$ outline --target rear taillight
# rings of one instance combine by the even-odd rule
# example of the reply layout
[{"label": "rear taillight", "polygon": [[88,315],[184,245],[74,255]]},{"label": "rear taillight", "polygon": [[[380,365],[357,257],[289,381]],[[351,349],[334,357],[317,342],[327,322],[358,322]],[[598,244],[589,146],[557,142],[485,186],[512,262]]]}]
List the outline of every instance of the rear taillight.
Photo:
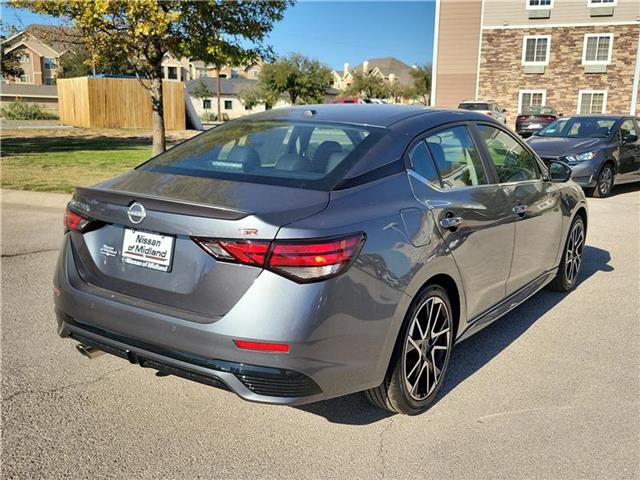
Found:
[{"label": "rear taillight", "polygon": [[486,112],[485,111],[486,115],[491,116],[493,116],[493,113],[491,112]]},{"label": "rear taillight", "polygon": [[269,268],[298,281],[312,281],[333,276],[343,272],[357,256],[364,240],[364,234],[360,234],[344,238],[321,241],[297,241],[275,242],[271,250],[268,264]]},{"label": "rear taillight", "polygon": [[88,231],[102,224],[101,223],[78,213],[71,209],[67,208],[64,215],[64,223],[65,231],[69,231],[71,230],[83,233]]},{"label": "rear taillight", "polygon": [[365,240],[364,234],[361,233],[344,237],[327,239],[301,240],[289,240],[268,242],[262,241],[237,241],[200,238],[194,238],[195,242],[218,260],[227,261],[266,268],[298,282],[311,282],[335,276],[345,271],[356,258]]},{"label": "rear taillight", "polygon": [[529,117],[522,115],[521,115],[516,118],[517,123],[518,122],[521,122],[527,119]]},{"label": "rear taillight", "polygon": [[194,241],[210,254],[219,260],[225,261],[229,261],[256,266],[264,266],[267,253],[271,242],[265,241],[241,241],[219,240],[204,238],[194,238]]}]

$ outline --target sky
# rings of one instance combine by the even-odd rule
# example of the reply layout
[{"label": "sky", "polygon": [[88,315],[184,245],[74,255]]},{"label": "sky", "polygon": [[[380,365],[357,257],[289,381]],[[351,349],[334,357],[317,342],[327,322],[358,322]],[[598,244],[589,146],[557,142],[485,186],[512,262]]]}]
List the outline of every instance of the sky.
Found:
[{"label": "sky", "polygon": [[[284,19],[276,24],[267,41],[279,55],[295,52],[317,59],[335,69],[341,70],[345,61],[353,66],[366,59],[393,56],[410,65],[431,63],[432,53],[435,1],[314,1],[302,0],[286,10]],[[2,23],[20,28],[33,23],[55,23],[56,19],[12,8],[2,1]]]}]

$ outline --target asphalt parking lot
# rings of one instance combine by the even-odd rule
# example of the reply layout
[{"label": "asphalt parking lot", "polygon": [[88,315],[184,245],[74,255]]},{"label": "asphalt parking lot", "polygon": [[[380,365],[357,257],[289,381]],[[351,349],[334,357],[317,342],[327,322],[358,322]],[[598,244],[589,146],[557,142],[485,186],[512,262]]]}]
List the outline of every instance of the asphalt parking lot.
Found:
[{"label": "asphalt parking lot", "polygon": [[590,221],[580,285],[569,296],[543,291],[499,321],[455,349],[451,369],[438,402],[425,414],[417,417],[390,415],[370,407],[360,394],[297,408],[253,404],[242,401],[231,393],[172,377],[156,377],[153,372],[106,355],[90,361],[76,352],[72,341],[58,338],[54,326],[51,279],[61,237],[63,197],[43,195],[24,203],[21,195],[4,195],[2,218],[2,472],[4,478],[342,478],[640,478],[640,186],[618,187],[610,199],[590,199]]}]

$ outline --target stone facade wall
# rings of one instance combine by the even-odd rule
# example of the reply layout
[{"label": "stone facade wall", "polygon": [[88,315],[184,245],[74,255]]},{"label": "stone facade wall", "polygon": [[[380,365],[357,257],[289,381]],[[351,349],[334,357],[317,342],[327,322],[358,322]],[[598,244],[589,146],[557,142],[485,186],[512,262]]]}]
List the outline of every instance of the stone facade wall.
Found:
[{"label": "stone facade wall", "polygon": [[[635,70],[637,45],[640,25],[633,25],[512,29],[483,30],[479,86],[479,98],[495,99],[501,107],[507,109],[508,125],[513,126],[517,115],[519,90],[546,90],[546,105],[554,107],[558,112],[568,115],[577,113],[579,89],[608,90],[606,112],[628,114],[630,110],[633,79]],[[606,73],[585,73],[582,61],[584,37],[586,33],[614,33],[612,57]],[[524,73],[522,62],[523,39],[524,35],[551,35],[551,45],[549,55],[549,63],[543,73]]]}]

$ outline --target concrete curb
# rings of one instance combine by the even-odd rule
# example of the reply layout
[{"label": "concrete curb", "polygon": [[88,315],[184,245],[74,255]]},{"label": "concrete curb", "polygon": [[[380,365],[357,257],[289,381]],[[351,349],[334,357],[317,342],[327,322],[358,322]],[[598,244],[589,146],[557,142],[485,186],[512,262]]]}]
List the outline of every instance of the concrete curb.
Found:
[{"label": "concrete curb", "polygon": [[17,205],[46,208],[64,209],[71,198],[71,194],[61,193],[40,192],[16,190],[4,189],[0,189],[1,201],[2,205]]}]

